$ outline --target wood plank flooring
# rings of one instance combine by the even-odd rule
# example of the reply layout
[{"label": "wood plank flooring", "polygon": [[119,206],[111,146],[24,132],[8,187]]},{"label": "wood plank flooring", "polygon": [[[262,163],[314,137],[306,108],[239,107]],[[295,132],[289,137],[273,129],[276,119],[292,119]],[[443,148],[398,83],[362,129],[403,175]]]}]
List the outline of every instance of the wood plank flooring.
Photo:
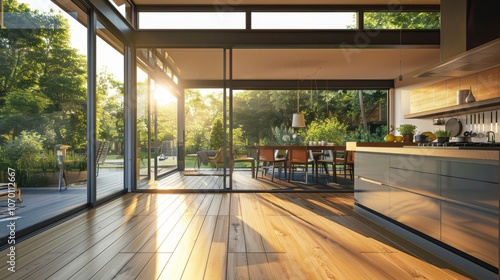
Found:
[{"label": "wood plank flooring", "polygon": [[270,193],[190,194],[136,194],[130,193],[44,231],[16,245],[16,273],[10,272],[6,261],[8,250],[0,252],[0,279],[214,279],[440,279],[471,279],[459,269],[407,242],[353,212],[353,193]]}]

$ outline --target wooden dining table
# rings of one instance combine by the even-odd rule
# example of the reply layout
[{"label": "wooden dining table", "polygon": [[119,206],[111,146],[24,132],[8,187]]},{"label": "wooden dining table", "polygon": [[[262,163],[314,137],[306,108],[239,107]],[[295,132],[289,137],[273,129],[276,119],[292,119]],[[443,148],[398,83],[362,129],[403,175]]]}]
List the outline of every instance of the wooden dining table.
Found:
[{"label": "wooden dining table", "polygon": [[[286,150],[295,149],[300,149],[311,150],[313,155],[315,172],[315,178],[317,178],[318,172],[318,166],[317,162],[323,154],[325,150],[334,150],[339,147],[346,147],[342,145],[268,145],[260,146],[253,146],[257,151],[257,160],[259,157],[259,151],[262,149]],[[326,163],[324,167],[328,175],[329,175]],[[255,178],[257,178],[257,174],[255,174]]]}]

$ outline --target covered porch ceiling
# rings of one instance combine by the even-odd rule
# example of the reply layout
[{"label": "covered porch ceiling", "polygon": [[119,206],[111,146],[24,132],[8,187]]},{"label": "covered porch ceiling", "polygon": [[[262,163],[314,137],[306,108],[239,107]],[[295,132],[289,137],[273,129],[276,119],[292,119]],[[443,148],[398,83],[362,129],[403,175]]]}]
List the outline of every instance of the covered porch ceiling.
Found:
[{"label": "covered porch ceiling", "polygon": [[[440,59],[439,45],[429,46],[401,46],[393,43],[386,46],[380,46],[364,48],[344,49],[336,47],[328,48],[303,47],[283,46],[270,47],[265,45],[259,46],[257,41],[255,46],[239,46],[233,49],[233,79],[238,80],[394,80],[397,87],[410,87],[417,84],[434,81],[436,78],[415,78],[412,74],[425,67],[438,63]],[[219,80],[223,77],[222,48],[181,48],[159,45],[168,55],[169,59],[174,62],[182,80]],[[234,7],[241,5],[367,5],[439,5],[440,0],[405,0],[389,2],[385,0],[363,0],[359,1],[337,0],[238,0],[236,1],[217,1],[217,5],[226,5]],[[213,0],[131,0],[138,6],[149,7],[182,6],[186,7],[200,5],[205,6],[215,5]],[[399,74],[403,74],[403,82],[398,81]]]}]

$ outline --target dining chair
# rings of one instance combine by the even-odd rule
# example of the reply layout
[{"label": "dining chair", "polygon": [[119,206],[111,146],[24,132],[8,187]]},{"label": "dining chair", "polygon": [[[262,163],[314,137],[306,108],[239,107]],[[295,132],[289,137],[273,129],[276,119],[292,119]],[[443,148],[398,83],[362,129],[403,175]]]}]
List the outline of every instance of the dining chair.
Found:
[{"label": "dining chair", "polygon": [[[348,171],[350,176],[350,180],[353,181],[354,181],[354,158],[355,152],[353,151],[346,151],[346,160],[344,169],[346,173]],[[344,175],[345,177],[345,172]]]},{"label": "dining chair", "polygon": [[291,178],[293,178],[294,173],[294,169],[298,166],[304,166],[305,168],[305,179],[306,185],[308,182],[308,168],[310,164],[312,166],[312,170],[314,170],[314,159],[310,157],[310,153],[308,149],[305,147],[296,146],[298,147],[293,147],[289,149],[288,168],[289,166],[289,176],[288,180],[289,182]]},{"label": "dining chair", "polygon": [[352,151],[347,151],[345,146],[340,146],[337,151],[337,148],[336,151],[336,163],[337,165],[342,167],[341,171],[343,172],[344,178],[347,178],[347,173],[349,173],[350,180],[353,181],[354,175],[354,152]]},{"label": "dining chair", "polygon": [[[345,146],[336,146],[332,149],[328,151],[328,156],[323,159],[321,159],[317,160],[317,165],[321,164],[326,166],[325,169],[327,175],[329,175],[328,168],[331,164],[332,168],[332,172],[333,182],[337,183],[337,167],[340,166],[344,167],[345,161],[344,157],[346,152]],[[318,180],[318,172],[316,168],[316,180]]]},{"label": "dining chair", "polygon": [[262,178],[264,175],[264,170],[267,175],[267,171],[272,167],[271,181],[275,180],[274,179],[275,169],[277,166],[279,169],[278,175],[281,179],[281,168],[285,166],[286,158],[282,157],[278,158],[274,148],[268,147],[270,148],[261,148],[258,150],[257,163],[255,174],[255,178],[258,179],[258,174],[259,168],[262,168]]}]

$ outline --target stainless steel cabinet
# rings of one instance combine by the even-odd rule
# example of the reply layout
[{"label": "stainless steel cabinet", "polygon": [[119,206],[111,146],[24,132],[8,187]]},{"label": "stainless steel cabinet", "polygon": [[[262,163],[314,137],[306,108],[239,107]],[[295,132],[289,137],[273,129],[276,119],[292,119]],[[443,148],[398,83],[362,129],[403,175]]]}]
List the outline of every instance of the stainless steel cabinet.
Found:
[{"label": "stainless steel cabinet", "polygon": [[440,239],[440,227],[441,229],[440,220],[440,200],[431,198],[399,189],[393,188],[391,191],[390,201],[391,199],[390,208],[390,218],[408,226],[438,240]]},{"label": "stainless steel cabinet", "polygon": [[441,241],[468,254],[494,266],[498,266],[499,249],[498,212],[495,214],[470,208],[447,202],[442,202],[441,219],[442,226]]},{"label": "stainless steel cabinet", "polygon": [[392,219],[494,266],[498,266],[499,244],[499,233],[498,212],[499,208],[498,167],[498,162],[422,156],[394,155],[364,152],[356,153],[355,199],[357,203],[376,211]]},{"label": "stainless steel cabinet", "polygon": [[366,179],[355,178],[356,190],[354,194],[355,202],[371,209],[386,216],[390,215],[389,211],[390,207],[390,187],[387,186],[380,183],[372,182],[365,180]]}]

